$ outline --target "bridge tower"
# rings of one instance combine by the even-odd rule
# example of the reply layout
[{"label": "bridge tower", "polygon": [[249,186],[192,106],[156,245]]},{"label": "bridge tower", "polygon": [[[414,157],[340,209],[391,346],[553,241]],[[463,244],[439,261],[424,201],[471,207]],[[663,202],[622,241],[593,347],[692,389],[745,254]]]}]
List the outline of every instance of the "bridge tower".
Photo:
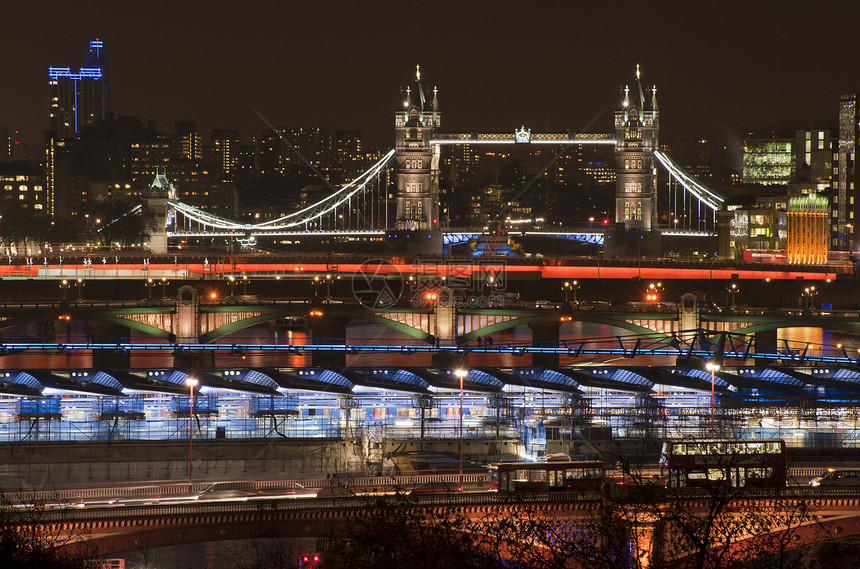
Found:
[{"label": "bridge tower", "polygon": [[172,222],[173,213],[167,201],[175,198],[175,189],[167,178],[166,173],[158,171],[155,179],[151,185],[148,192],[144,193],[142,203],[153,213],[154,219],[153,227],[150,228],[149,249],[153,254],[168,254],[167,228]]},{"label": "bridge tower", "polygon": [[659,256],[661,237],[658,227],[656,166],[653,152],[658,149],[659,119],[656,86],[650,90],[650,102],[646,98],[640,82],[640,70],[637,64],[635,85],[632,90],[626,85],[622,91],[620,107],[615,113],[616,144],[615,149],[616,173],[616,206],[615,225],[608,230],[605,241],[605,255],[612,257],[626,257]]},{"label": "bridge tower", "polygon": [[395,113],[396,154],[395,159],[396,183],[396,208],[394,228],[388,235],[388,247],[394,251],[407,252],[441,253],[441,232],[439,228],[439,145],[430,145],[432,131],[440,126],[440,113],[437,90],[433,88],[431,100],[421,84],[420,66],[416,66],[415,83],[406,89]]}]

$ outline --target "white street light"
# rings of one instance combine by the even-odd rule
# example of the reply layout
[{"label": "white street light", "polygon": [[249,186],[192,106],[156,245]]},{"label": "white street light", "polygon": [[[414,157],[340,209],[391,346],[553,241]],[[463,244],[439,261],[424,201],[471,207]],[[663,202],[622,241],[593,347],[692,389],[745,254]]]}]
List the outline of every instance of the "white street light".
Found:
[{"label": "white street light", "polygon": [[720,365],[713,362],[708,362],[705,368],[711,372],[711,397],[710,401],[711,413],[711,437],[715,436],[714,435],[714,418],[715,386],[715,373],[720,370]]},{"label": "white street light", "polygon": [[464,382],[464,378],[468,375],[468,371],[464,369],[458,369],[453,372],[459,379],[460,402],[459,419],[459,481],[460,487],[462,490],[463,480],[463,416]]},{"label": "white street light", "polygon": [[189,482],[189,486],[192,482],[193,436],[193,416],[194,394],[194,389],[199,383],[197,379],[189,376],[184,383],[189,387],[190,395],[189,429],[189,466],[188,470]]}]

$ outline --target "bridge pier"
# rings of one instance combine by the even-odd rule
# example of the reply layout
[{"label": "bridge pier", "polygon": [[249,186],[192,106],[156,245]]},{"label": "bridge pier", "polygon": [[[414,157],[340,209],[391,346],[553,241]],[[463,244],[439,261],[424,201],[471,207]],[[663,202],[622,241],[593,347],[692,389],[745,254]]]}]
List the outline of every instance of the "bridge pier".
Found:
[{"label": "bridge pier", "polygon": [[627,521],[627,531],[631,546],[632,566],[638,569],[649,569],[653,565],[660,566],[662,562],[662,543],[663,539],[662,524],[660,519],[656,512],[648,512],[637,506],[630,506],[622,510],[621,517]]},{"label": "bridge pier", "polygon": [[754,333],[755,345],[755,353],[771,353],[777,351],[778,345],[778,329],[770,329],[772,330],[759,331]]},{"label": "bridge pier", "polygon": [[191,351],[178,350],[173,353],[173,367],[176,369],[190,371],[198,369],[212,369],[216,367],[215,362],[215,352]]},{"label": "bridge pier", "polygon": [[[325,315],[324,308],[314,308],[322,314],[314,315],[307,320],[311,331],[313,345],[340,343],[346,343],[346,327],[349,322],[349,318]],[[328,352],[314,351],[311,356],[312,366],[346,367],[346,353],[342,351],[334,352]]]},{"label": "bridge pier", "polygon": [[[435,327],[432,332],[438,346],[457,346],[457,311],[453,291],[449,288],[444,287],[439,290],[439,298],[434,308],[435,316]],[[468,355],[456,352],[436,352],[431,355],[431,363],[434,367],[452,369],[468,369]]]},{"label": "bridge pier", "polygon": [[[94,350],[92,352],[92,367],[96,369],[127,369],[131,367],[130,352],[117,349],[103,350]],[[86,327],[87,331],[88,339],[105,339],[109,338],[111,342],[122,343],[130,341],[130,333],[128,328],[120,325],[97,322],[88,322]]]},{"label": "bridge pier", "polygon": [[[559,336],[560,322],[542,322],[538,323],[532,323],[528,325],[532,332],[532,341],[535,346],[557,347],[559,342]],[[532,366],[538,366],[553,367],[559,365],[559,354],[532,354]]]}]

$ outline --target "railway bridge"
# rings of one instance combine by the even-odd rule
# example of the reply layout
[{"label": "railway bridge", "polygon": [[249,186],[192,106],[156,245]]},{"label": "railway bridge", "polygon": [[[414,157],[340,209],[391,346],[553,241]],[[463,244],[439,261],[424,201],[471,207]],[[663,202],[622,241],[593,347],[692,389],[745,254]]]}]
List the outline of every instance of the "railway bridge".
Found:
[{"label": "railway bridge", "polygon": [[[565,324],[593,323],[607,326],[615,335],[633,335],[669,346],[698,337],[705,338],[727,334],[733,337],[749,337],[747,352],[777,351],[777,329],[807,327],[860,335],[860,316],[857,311],[740,308],[726,310],[702,306],[692,294],[684,295],[678,304],[632,303],[616,306],[562,303],[557,304],[492,306],[467,303],[451,295],[408,305],[398,303],[378,308],[360,300],[349,302],[330,299],[270,300],[233,298],[213,299],[203,297],[195,286],[181,286],[175,297],[140,301],[78,300],[51,302],[7,302],[0,305],[0,329],[6,338],[25,338],[64,344],[121,343],[133,333],[179,347],[192,344],[243,344],[242,330],[261,324],[286,322],[308,330],[308,344],[359,344],[351,339],[347,326],[355,322],[371,322],[391,331],[388,342],[406,347],[412,344],[457,348],[489,337],[508,329],[523,326],[530,328],[533,346],[575,349],[579,342],[565,338]],[[345,364],[347,349],[338,353],[313,351],[315,364]],[[535,354],[535,365],[558,365],[558,354]],[[27,341],[16,349],[26,348]]]},{"label": "railway bridge", "polygon": [[[656,560],[682,566],[694,551],[678,545],[675,525],[682,516],[703,521],[717,509],[720,513],[711,520],[721,533],[710,538],[737,553],[745,547],[767,554],[778,543],[779,552],[826,541],[852,539],[860,536],[860,493],[850,490],[789,488],[774,490],[738,490],[733,492],[667,491],[651,493],[646,501],[636,492],[615,501],[604,493],[544,493],[513,495],[478,493],[414,496],[389,502],[424,513],[434,520],[451,519],[475,535],[478,543],[512,518],[531,527],[561,528],[565,531],[581,531],[585,527],[597,528],[600,509],[612,508],[613,517],[625,528],[634,567],[647,568]],[[100,556],[138,549],[208,541],[282,537],[335,537],[347,535],[348,520],[379,508],[378,495],[296,500],[283,500],[271,495],[213,502],[149,503],[46,510],[38,522],[45,533],[70,542],[66,547],[76,548],[96,546]],[[758,526],[757,534],[749,530]]]}]

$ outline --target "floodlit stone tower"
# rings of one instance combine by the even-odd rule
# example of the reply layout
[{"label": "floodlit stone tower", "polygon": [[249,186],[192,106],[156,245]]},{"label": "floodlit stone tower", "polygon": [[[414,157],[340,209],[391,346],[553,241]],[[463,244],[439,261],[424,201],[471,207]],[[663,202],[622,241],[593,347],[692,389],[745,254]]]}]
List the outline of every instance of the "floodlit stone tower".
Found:
[{"label": "floodlit stone tower", "polygon": [[432,132],[441,125],[437,89],[433,88],[431,100],[422,88],[420,67],[416,66],[414,85],[406,88],[395,112],[396,153],[395,158],[396,184],[396,210],[393,230],[387,235],[390,248],[401,251],[428,252],[441,252],[441,233],[439,227],[439,146],[430,144]]},{"label": "floodlit stone tower", "polygon": [[646,100],[640,81],[640,70],[637,64],[635,84],[632,90],[626,85],[621,92],[620,108],[615,111],[616,206],[615,224],[607,233],[604,250],[608,256],[624,257],[651,256],[659,254],[661,237],[658,227],[656,172],[655,158],[653,152],[658,149],[659,121],[656,87],[650,89],[650,101]]}]

